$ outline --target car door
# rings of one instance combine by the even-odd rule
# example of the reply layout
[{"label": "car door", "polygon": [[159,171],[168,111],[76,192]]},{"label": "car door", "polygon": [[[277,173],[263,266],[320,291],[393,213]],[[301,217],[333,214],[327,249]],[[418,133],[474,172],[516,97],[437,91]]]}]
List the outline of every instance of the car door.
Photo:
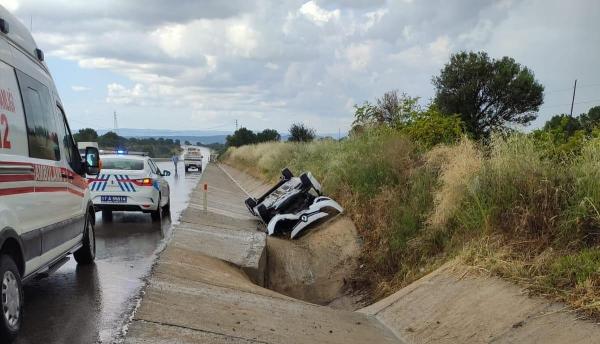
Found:
[{"label": "car door", "polygon": [[162,172],[160,169],[152,159],[149,159],[149,163],[153,172],[156,176],[156,178],[158,182],[159,189],[161,193],[162,197],[162,202],[161,206],[165,205],[168,201],[169,196],[170,198],[169,192],[169,188],[168,183],[165,179],[162,174]]}]

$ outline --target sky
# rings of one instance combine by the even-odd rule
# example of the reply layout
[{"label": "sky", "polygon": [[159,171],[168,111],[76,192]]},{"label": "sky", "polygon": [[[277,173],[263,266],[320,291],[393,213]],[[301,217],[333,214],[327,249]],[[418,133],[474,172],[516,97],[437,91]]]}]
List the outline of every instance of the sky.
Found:
[{"label": "sky", "polygon": [[441,0],[259,0],[255,1],[237,0],[126,0],[71,1],[67,0],[0,0],[1,4],[11,11],[31,29],[38,45],[44,52],[73,128],[113,128],[113,111],[118,113],[118,127],[184,130],[234,130],[236,124],[255,130],[270,128],[285,132],[293,122],[302,122],[324,134],[349,130],[353,117],[353,106],[380,96],[390,89],[421,97],[424,105],[435,95],[430,79],[437,74],[453,53],[463,50],[485,51],[495,58],[510,56],[533,71],[537,80],[545,86],[545,100],[537,119],[529,129],[538,127],[554,114],[569,112],[574,79],[579,80],[573,113],[579,114],[600,103],[600,0],[506,0],[496,1],[474,0],[455,1]]}]

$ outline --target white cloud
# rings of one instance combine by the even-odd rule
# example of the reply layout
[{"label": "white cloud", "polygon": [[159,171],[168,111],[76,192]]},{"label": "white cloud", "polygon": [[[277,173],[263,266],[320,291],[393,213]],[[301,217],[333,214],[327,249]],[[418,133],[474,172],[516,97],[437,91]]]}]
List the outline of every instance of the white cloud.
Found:
[{"label": "white cloud", "polygon": [[353,44],[348,47],[345,51],[345,55],[350,65],[352,70],[361,70],[366,68],[370,64],[371,60],[371,52],[373,48],[372,44],[366,43],[362,43],[360,44]]},{"label": "white cloud", "polygon": [[90,91],[91,89],[90,87],[78,85],[74,85],[70,88],[75,92],[81,92]]},{"label": "white cloud", "polygon": [[312,0],[310,0],[302,5],[298,12],[318,25],[323,25],[331,20],[335,20],[339,19],[340,15],[340,10],[336,9],[331,11],[328,11],[320,7]]}]

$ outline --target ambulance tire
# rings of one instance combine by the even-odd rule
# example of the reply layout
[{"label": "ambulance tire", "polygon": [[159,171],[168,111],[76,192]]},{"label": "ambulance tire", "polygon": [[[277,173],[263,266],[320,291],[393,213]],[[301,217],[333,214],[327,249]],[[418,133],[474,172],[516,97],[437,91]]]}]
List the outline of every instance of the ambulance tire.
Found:
[{"label": "ambulance tire", "polygon": [[[17,313],[11,315],[11,320],[7,319],[4,310],[0,316],[3,319],[0,319],[0,343],[11,343],[16,337],[22,324],[23,314],[23,292],[21,278],[19,271],[14,260],[11,256],[4,254],[0,255],[0,284],[4,284],[6,281],[12,288],[12,293],[6,294],[18,299],[17,310],[12,311]],[[2,308],[5,308],[4,302],[8,302],[9,300],[2,297]],[[13,303],[16,300],[12,299]]]},{"label": "ambulance tire", "polygon": [[82,247],[75,251],[73,255],[75,259],[78,264],[85,265],[91,264],[95,261],[96,249],[95,237],[94,220],[93,213],[88,213],[85,220],[85,225],[82,242]]}]

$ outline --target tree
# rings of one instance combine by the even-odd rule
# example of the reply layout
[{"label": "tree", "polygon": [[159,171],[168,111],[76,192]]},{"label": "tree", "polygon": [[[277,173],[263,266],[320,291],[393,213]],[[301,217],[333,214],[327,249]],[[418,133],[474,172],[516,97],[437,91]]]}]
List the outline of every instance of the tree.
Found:
[{"label": "tree", "polygon": [[582,127],[584,129],[590,134],[592,130],[600,125],[600,106],[596,106],[591,108],[590,108],[587,114],[582,114],[579,116],[579,120]]},{"label": "tree", "polygon": [[355,119],[352,125],[357,126],[387,125],[393,127],[399,127],[409,122],[413,115],[420,110],[418,103],[419,98],[414,98],[409,96],[405,93],[400,93],[396,90],[386,92],[382,97],[376,99],[376,104],[372,104],[368,102],[363,103],[361,106],[355,105]]},{"label": "tree", "polygon": [[242,127],[234,132],[233,134],[226,137],[226,141],[228,146],[238,147],[244,145],[255,143],[257,139],[256,134],[252,131],[244,127]]},{"label": "tree", "polygon": [[85,128],[80,130],[72,136],[76,142],[93,142],[97,141],[98,137],[97,133],[94,129],[90,128]]},{"label": "tree", "polygon": [[190,141],[186,140],[185,139],[184,144],[190,146],[188,145],[192,145],[192,143]]},{"label": "tree", "polygon": [[279,133],[276,130],[272,129],[265,129],[261,132],[256,134],[256,142],[257,142],[280,141],[281,137]]},{"label": "tree", "polygon": [[98,142],[100,147],[109,148],[118,148],[124,146],[126,142],[127,144],[127,139],[118,135],[115,133],[111,131],[109,131],[103,135],[98,137]]},{"label": "tree", "polygon": [[430,105],[427,109],[413,116],[410,123],[402,128],[402,131],[408,134],[412,139],[421,143],[429,148],[439,144],[451,144],[457,142],[463,135],[463,124],[461,120],[457,115],[453,116],[448,116],[441,114],[435,105]]},{"label": "tree", "polygon": [[508,57],[504,57],[498,60],[492,59],[484,52],[461,52],[451,56],[450,62],[445,65],[439,76],[433,78],[432,82],[436,89],[435,102],[442,112],[448,115],[459,114],[467,130],[476,138],[487,138],[492,131],[503,131],[508,129],[510,124],[528,124],[537,117],[537,112],[543,101],[543,95],[544,87],[535,80],[533,72],[526,67],[522,66],[513,59]]},{"label": "tree", "polygon": [[314,139],[316,135],[314,129],[310,128],[306,126],[302,123],[293,123],[289,130],[290,136],[287,141],[298,142],[309,142]]}]

